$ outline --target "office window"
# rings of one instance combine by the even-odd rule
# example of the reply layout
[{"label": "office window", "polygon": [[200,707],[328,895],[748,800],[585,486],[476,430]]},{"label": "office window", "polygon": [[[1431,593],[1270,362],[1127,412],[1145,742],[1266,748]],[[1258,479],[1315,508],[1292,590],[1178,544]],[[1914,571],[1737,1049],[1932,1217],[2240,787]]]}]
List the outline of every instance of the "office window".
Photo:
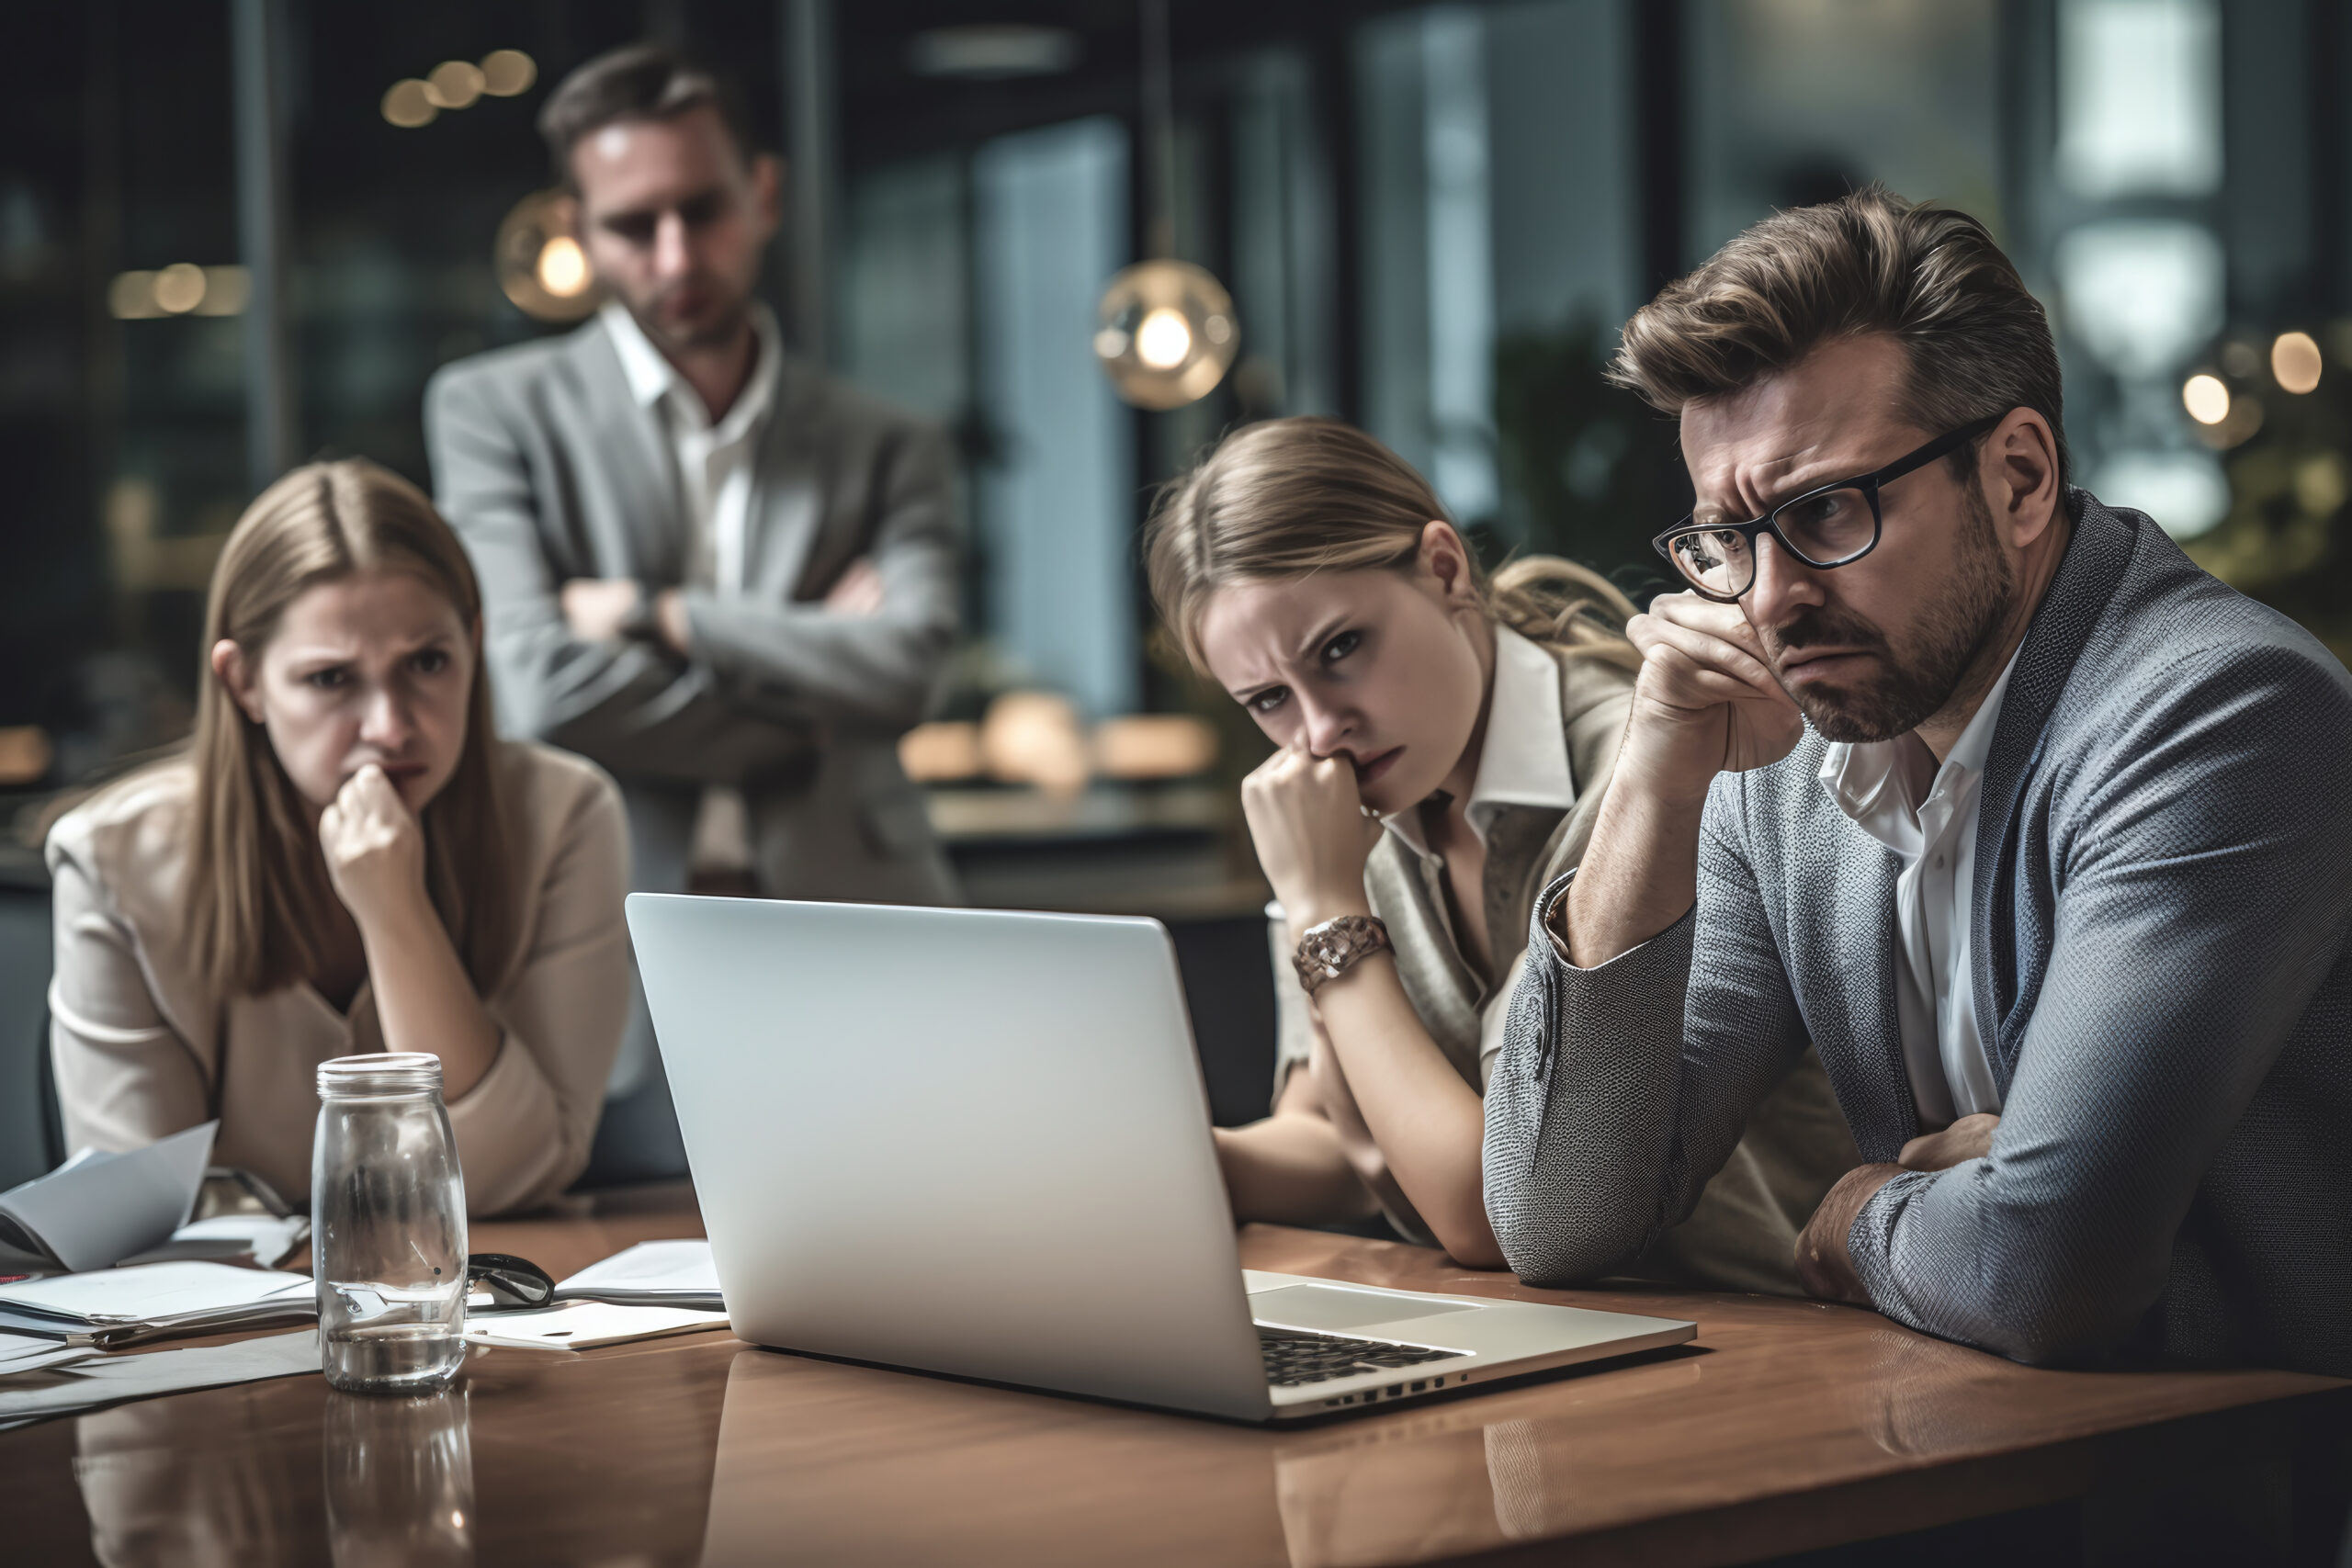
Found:
[{"label": "office window", "polygon": [[974,257],[978,400],[989,452],[977,484],[980,584],[989,638],[1016,676],[1060,690],[1093,716],[1129,711],[1137,704],[1140,660],[1132,562],[1137,504],[1133,416],[1119,403],[1091,355],[1095,304],[1105,280],[1129,259],[1126,132],[1114,119],[1093,118],[992,140],[973,159]]},{"label": "office window", "polygon": [[1701,0],[1685,7],[1690,176],[1686,261],[1692,265],[1774,209],[1830,199],[1874,179],[1914,199],[1936,199],[1969,211],[2003,234],[2007,227],[1999,179],[2003,125],[1996,73],[2000,9],[1994,0],[1939,0],[1934,5],[1792,5],[1781,0]]},{"label": "office window", "polygon": [[944,424],[958,425],[967,418],[971,382],[968,259],[966,234],[966,160],[957,153],[941,153],[894,163],[865,172],[852,183],[847,204],[846,263],[840,275],[843,373],[866,389]]},{"label": "office window", "polygon": [[1381,18],[1357,32],[1354,53],[1362,281],[1361,403],[1366,425],[1428,475],[1459,521],[1491,530],[1492,547],[1558,551],[1608,569],[1644,563],[1637,521],[1661,507],[1649,472],[1658,456],[1637,408],[1602,385],[1600,367],[1640,291],[1627,9],[1614,0],[1538,0],[1487,8],[1438,7]]}]

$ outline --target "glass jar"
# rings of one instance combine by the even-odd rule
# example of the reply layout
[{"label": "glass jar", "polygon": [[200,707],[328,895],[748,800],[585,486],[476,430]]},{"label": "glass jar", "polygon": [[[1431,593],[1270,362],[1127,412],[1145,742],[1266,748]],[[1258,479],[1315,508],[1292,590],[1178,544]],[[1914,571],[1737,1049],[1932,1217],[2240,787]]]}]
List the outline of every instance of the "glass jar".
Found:
[{"label": "glass jar", "polygon": [[450,1123],[441,1096],[441,1064],[435,1055],[385,1053],[333,1059],[319,1066],[317,1079],[322,1104],[314,1142],[312,1174],[312,1244],[323,1372],[333,1387],[355,1393],[423,1393],[448,1382],[462,1361],[468,1236],[462,1178]]}]

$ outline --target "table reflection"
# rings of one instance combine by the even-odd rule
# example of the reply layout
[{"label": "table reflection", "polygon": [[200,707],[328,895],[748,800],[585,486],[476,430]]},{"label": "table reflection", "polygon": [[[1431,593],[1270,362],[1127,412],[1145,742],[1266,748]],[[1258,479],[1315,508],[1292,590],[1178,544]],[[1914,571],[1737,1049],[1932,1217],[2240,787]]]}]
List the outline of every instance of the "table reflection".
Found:
[{"label": "table reflection", "polygon": [[288,1404],[281,1384],[271,1382],[214,1392],[203,1397],[164,1398],[126,1404],[76,1418],[74,1473],[90,1525],[93,1555],[107,1567],[254,1568],[257,1565],[317,1563],[325,1555],[323,1506],[316,1467],[286,1465],[284,1452]]},{"label": "table reflection", "polygon": [[418,1397],[329,1393],[322,1423],[322,1470],[332,1560],[337,1568],[414,1565],[418,1568],[455,1568],[474,1563],[474,1480],[468,1393],[462,1386]]},{"label": "table reflection", "polygon": [[2014,1409],[2001,1391],[2015,1384],[2013,1366],[1988,1353],[1887,1325],[1864,1337],[1860,1371],[1845,1384],[1857,1425],[1887,1454],[1910,1459],[1943,1458],[1998,1446],[2014,1425]]},{"label": "table reflection", "polygon": [[1595,1405],[1654,1404],[1697,1389],[1703,1359],[1690,1355],[1596,1375],[1566,1377],[1281,1437],[1272,1450],[1278,1499],[1291,1568],[1338,1568],[1487,1551],[1508,1541],[1543,1539],[1580,1526],[1595,1503],[1580,1473],[1610,1438],[1590,1417]]},{"label": "table reflection", "polygon": [[1056,1564],[1278,1566],[1286,1561],[1270,1462],[1272,1435],[1249,1427],[750,1349],[734,1356],[728,1380],[702,1554],[704,1568],[767,1563],[883,1564],[953,1562]]}]

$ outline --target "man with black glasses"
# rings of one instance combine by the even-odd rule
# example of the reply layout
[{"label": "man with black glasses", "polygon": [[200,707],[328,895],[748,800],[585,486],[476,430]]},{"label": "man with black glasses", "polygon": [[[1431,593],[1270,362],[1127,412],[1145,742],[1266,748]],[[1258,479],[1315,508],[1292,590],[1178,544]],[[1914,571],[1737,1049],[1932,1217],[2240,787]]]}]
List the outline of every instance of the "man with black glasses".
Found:
[{"label": "man with black glasses", "polygon": [[2196,569],[2152,521],[2069,487],[2057,361],[2044,314],[1980,224],[1871,190],[1765,220],[1631,321],[1614,373],[1679,422],[1697,509],[1657,540],[1688,583],[1629,627],[1645,660],[1614,781],[1581,869],[1542,897],[1510,1033],[1487,1099],[1485,1190],[1498,1241],[1521,1276],[1555,1282],[1609,1270],[1680,1217],[1736,1143],[1747,1113],[1809,1045],[1817,1046],[1865,1162],[1833,1189],[1798,1242],[1798,1270],[1811,1292],[2030,1362],[2243,1361],[2352,1374],[2352,1179],[2340,1155],[2352,1095],[2352,675],[2307,632]]}]

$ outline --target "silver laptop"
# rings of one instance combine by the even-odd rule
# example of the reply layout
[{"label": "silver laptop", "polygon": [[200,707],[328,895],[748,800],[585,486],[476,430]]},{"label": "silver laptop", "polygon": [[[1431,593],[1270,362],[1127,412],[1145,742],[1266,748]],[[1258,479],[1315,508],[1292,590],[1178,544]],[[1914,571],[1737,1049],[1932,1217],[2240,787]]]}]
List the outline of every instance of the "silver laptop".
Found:
[{"label": "silver laptop", "polygon": [[1155,920],[632,894],[628,917],[724,1299],[737,1336],[753,1344],[1253,1421],[1318,1416],[1400,1402],[1543,1369],[1668,1346],[1694,1337],[1688,1321],[1416,1292],[1241,1269],[1171,943]]}]

